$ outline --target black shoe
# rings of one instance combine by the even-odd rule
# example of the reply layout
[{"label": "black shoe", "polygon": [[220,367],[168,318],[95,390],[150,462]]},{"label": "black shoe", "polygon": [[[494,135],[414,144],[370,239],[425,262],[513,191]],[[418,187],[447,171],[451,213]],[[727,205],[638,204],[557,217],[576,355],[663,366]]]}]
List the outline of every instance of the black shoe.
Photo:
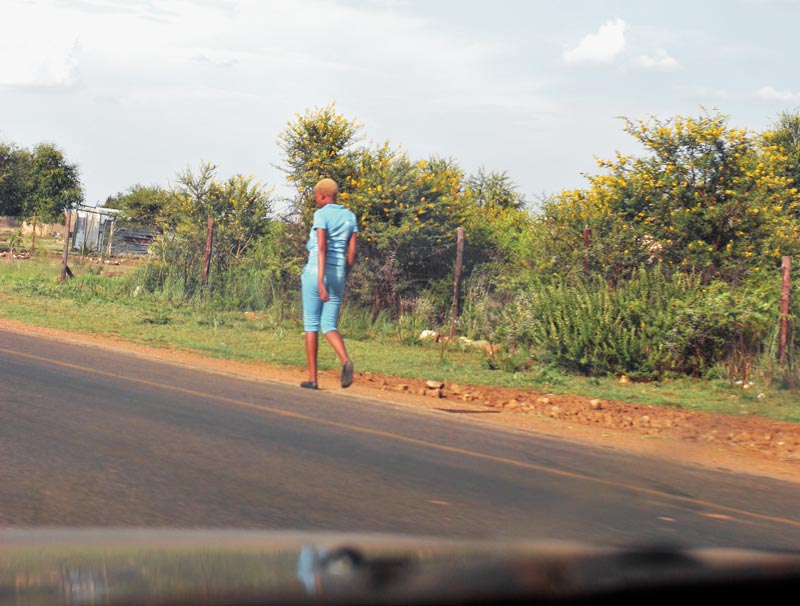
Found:
[{"label": "black shoe", "polygon": [[318,388],[317,383],[313,381],[308,381],[306,382],[301,382],[300,387],[301,385],[301,388],[317,390]]},{"label": "black shoe", "polygon": [[341,387],[346,388],[350,386],[353,382],[353,375],[354,369],[352,361],[347,360],[342,368],[341,379]]}]

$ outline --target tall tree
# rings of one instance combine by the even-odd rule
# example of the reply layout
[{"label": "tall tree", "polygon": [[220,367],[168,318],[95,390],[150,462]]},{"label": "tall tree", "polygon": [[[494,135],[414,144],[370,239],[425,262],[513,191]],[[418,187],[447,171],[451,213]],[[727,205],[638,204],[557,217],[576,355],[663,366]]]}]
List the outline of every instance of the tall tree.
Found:
[{"label": "tall tree", "polygon": [[[619,156],[599,164],[607,173],[588,177],[591,186],[586,190],[567,191],[546,203],[544,221],[551,250],[561,249],[567,260],[559,254],[552,256],[564,266],[573,267],[578,259],[613,282],[625,278],[640,266],[658,261],[672,267],[700,273],[708,280],[718,277],[735,282],[760,263],[770,263],[798,249],[797,211],[800,197],[780,164],[781,157],[772,147],[759,145],[758,139],[746,131],[728,126],[726,115],[709,114],[694,118],[677,117],[667,120],[627,121],[625,130],[643,145],[647,153],[641,157]],[[588,242],[581,240],[584,228],[592,231]]]},{"label": "tall tree", "polygon": [[271,190],[250,177],[236,175],[221,183],[216,178],[217,167],[204,161],[196,170],[189,166],[178,175],[176,184],[157,216],[157,223],[163,234],[156,242],[153,250],[160,259],[156,267],[163,282],[168,276],[178,277],[185,295],[191,296],[199,285],[199,271],[205,250],[208,220],[212,218],[214,226],[213,262],[216,275],[238,266],[260,238],[269,232],[270,222],[269,215],[272,207]]},{"label": "tall tree", "polygon": [[255,181],[252,176],[235,175],[217,186],[216,191],[217,200],[215,221],[218,227],[218,249],[231,264],[238,264],[246,253],[252,248],[253,244],[269,231],[272,205],[271,194],[274,188],[266,188],[261,182]]},{"label": "tall tree", "polygon": [[486,172],[482,167],[476,175],[469,177],[466,184],[477,205],[486,208],[521,209],[525,204],[524,196],[520,194],[512,180],[505,171],[501,172],[494,171]]},{"label": "tall tree", "polygon": [[154,226],[158,218],[163,211],[169,197],[169,192],[157,185],[146,186],[137,184],[125,191],[109,197],[104,203],[104,207],[119,209],[121,218],[130,224]]},{"label": "tall tree", "polygon": [[355,145],[361,140],[360,132],[361,128],[355,121],[347,119],[336,111],[335,104],[331,104],[325,107],[306,110],[304,114],[297,114],[294,121],[290,122],[279,136],[279,144],[285,156],[283,166],[279,167],[286,175],[287,180],[297,189],[292,209],[302,215],[307,223],[314,211],[313,187],[322,178],[332,178],[340,185],[340,191],[346,191],[349,183],[356,174],[359,152]]},{"label": "tall tree", "polygon": [[[463,170],[453,160],[436,157],[418,161],[412,160],[405,151],[391,147],[388,142],[379,145],[359,146],[361,126],[337,113],[332,105],[321,109],[309,110],[292,121],[280,137],[286,160],[282,169],[297,190],[295,208],[305,220],[299,222],[306,227],[314,208],[311,188],[321,177],[331,177],[338,181],[340,192],[339,201],[355,213],[359,223],[359,262],[350,283],[352,292],[360,303],[371,303],[374,318],[381,309],[397,313],[402,299],[408,299],[425,290],[439,290],[442,301],[453,288],[450,280],[456,244],[456,227],[465,227],[469,243],[477,249],[484,240],[481,223],[489,214],[489,208],[515,207],[522,202],[505,175],[492,173],[476,181],[482,189],[480,198],[469,191]],[[301,234],[294,246],[303,246],[305,234]],[[485,213],[479,207],[479,202],[488,205]]]},{"label": "tall tree", "polygon": [[800,112],[783,112],[771,129],[762,134],[764,146],[775,154],[777,164],[776,168],[789,178],[793,188],[800,190]]},{"label": "tall tree", "polygon": [[35,249],[35,230],[37,223],[61,221],[63,212],[83,202],[84,196],[77,164],[68,162],[62,151],[52,144],[43,143],[36,146],[33,152],[30,173],[30,194],[24,206],[23,214],[32,221],[34,230],[32,249]]},{"label": "tall tree", "polygon": [[22,215],[29,191],[31,163],[31,155],[27,150],[19,148],[13,144],[0,142],[0,215],[17,216]]},{"label": "tall tree", "polygon": [[32,182],[31,195],[27,209],[29,215],[38,217],[44,221],[55,221],[60,219],[65,210],[83,202],[84,198],[82,185],[77,164],[69,162],[62,151],[53,144],[43,143],[36,146],[33,151],[31,176]]}]

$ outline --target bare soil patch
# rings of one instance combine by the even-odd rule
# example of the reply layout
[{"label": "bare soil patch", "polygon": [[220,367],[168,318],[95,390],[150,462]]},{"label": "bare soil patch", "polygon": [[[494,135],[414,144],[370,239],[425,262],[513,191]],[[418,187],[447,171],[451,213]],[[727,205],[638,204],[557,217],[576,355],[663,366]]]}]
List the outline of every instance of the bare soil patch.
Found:
[{"label": "bare soil patch", "polygon": [[[356,360],[356,382],[346,393],[381,401],[428,408],[481,423],[497,424],[524,431],[537,432],[622,450],[679,460],[686,463],[800,481],[800,424],[775,422],[760,417],[713,414],[672,408],[595,399],[579,396],[558,395],[492,387],[439,383],[359,372]],[[90,335],[37,327],[0,319],[0,327],[61,340],[71,340],[130,352],[171,362],[259,379],[296,384],[305,379],[305,369],[216,359],[177,349],[157,348],[130,343],[111,337]],[[344,392],[338,385],[338,374],[323,371],[320,375],[320,389]]]}]

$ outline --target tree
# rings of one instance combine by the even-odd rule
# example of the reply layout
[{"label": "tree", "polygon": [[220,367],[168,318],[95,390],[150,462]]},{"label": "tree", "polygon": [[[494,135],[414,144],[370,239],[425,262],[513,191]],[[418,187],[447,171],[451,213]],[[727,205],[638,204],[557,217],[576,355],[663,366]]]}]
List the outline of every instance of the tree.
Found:
[{"label": "tree", "polygon": [[[627,121],[625,129],[647,149],[645,157],[618,156],[613,160],[598,163],[608,173],[589,177],[589,189],[563,192],[545,205],[544,225],[552,249],[562,266],[573,267],[582,258],[584,267],[601,274],[613,283],[630,276],[639,266],[660,262],[673,268],[702,274],[706,281],[719,277],[732,282],[741,281],[751,269],[798,249],[797,211],[800,198],[789,177],[779,170],[779,156],[746,131],[729,127],[726,116],[709,113],[698,118],[676,117],[670,120]],[[589,242],[582,241],[583,229],[591,230]]]},{"label": "tree", "polygon": [[267,188],[249,176],[235,175],[223,183],[216,186],[215,194],[217,201],[215,210],[217,230],[217,248],[224,258],[234,264],[238,264],[244,255],[254,243],[268,232],[270,223],[269,216],[272,206],[271,196],[272,188]]},{"label": "tree", "polygon": [[518,280],[536,255],[532,240],[532,218],[526,206],[527,202],[506,173],[493,171],[488,173],[481,168],[476,175],[470,176],[466,182],[466,194],[477,208],[471,228],[471,248],[474,257],[476,252],[482,257],[473,261],[483,265],[482,275],[491,278],[492,286],[498,283]]},{"label": "tree", "polygon": [[214,223],[213,263],[218,285],[223,286],[223,272],[235,269],[255,243],[270,230],[271,190],[250,177],[236,175],[221,183],[216,180],[216,166],[203,161],[196,170],[188,167],[178,175],[177,181],[155,218],[162,234],[153,248],[159,260],[154,264],[160,285],[170,278],[178,280],[185,296],[191,296],[200,284],[200,270],[204,255],[208,222],[211,218]]},{"label": "tree", "polygon": [[62,151],[52,144],[38,144],[33,151],[31,178],[33,185],[27,211],[30,216],[37,216],[44,221],[55,221],[60,219],[65,210],[83,202],[83,191],[77,164],[68,162]]},{"label": "tree", "polygon": [[29,152],[14,145],[0,142],[0,215],[18,216],[22,214],[29,191],[31,163],[31,156]]},{"label": "tree", "polygon": [[[453,160],[435,157],[415,162],[403,150],[394,148],[387,142],[379,145],[359,146],[361,127],[336,112],[332,104],[322,109],[309,110],[289,124],[280,137],[287,162],[282,169],[297,189],[295,207],[307,230],[314,207],[311,189],[320,178],[329,177],[336,179],[340,189],[339,201],[355,213],[359,223],[359,262],[350,282],[351,292],[358,303],[372,305],[374,318],[382,308],[397,313],[402,299],[413,297],[424,291],[441,290],[440,303],[446,308],[452,295],[451,273],[455,252],[457,227],[464,227],[474,255],[487,243],[486,219],[499,211],[518,208],[523,202],[505,173],[484,173],[468,182],[462,169]],[[467,186],[470,181],[475,184],[475,192]]]},{"label": "tree", "polygon": [[146,186],[136,184],[123,193],[108,197],[104,204],[105,207],[118,209],[123,220],[129,223],[139,225],[155,225],[167,202],[170,195],[168,191],[156,185]]},{"label": "tree", "polygon": [[485,208],[522,209],[525,205],[524,196],[518,192],[515,185],[505,171],[501,172],[492,171],[487,174],[482,167],[476,175],[469,177],[466,184],[469,191],[478,206]]},{"label": "tree", "polygon": [[297,193],[293,203],[293,209],[309,222],[315,207],[312,191],[315,184],[322,178],[331,178],[339,184],[341,191],[346,191],[347,183],[356,175],[356,166],[359,153],[355,146],[359,142],[361,126],[352,120],[348,120],[336,111],[334,103],[322,108],[307,109],[303,115],[297,114],[294,121],[290,122],[279,136],[279,144],[285,155],[284,165],[279,167],[286,175],[287,179],[295,188]]},{"label": "tree", "polygon": [[783,112],[770,130],[763,133],[762,140],[765,148],[775,154],[778,170],[789,179],[793,188],[800,191],[800,113]]},{"label": "tree", "polygon": [[35,247],[35,230],[37,222],[58,222],[66,210],[83,202],[83,191],[77,165],[67,161],[62,151],[54,145],[44,143],[36,146],[33,153],[30,174],[30,194],[23,208],[23,215],[33,222],[32,251]]},{"label": "tree", "polygon": [[[452,294],[452,274],[456,243],[456,228],[464,227],[473,245],[478,243],[478,209],[465,190],[463,170],[451,159],[432,157],[427,160],[412,161],[405,152],[393,149],[386,143],[373,149],[361,150],[356,174],[348,184],[343,203],[354,211],[359,220],[362,266],[367,271],[360,283],[362,297],[366,300],[368,288],[375,318],[380,308],[398,313],[401,300],[428,290],[443,313]],[[358,292],[359,281],[353,289]]]}]

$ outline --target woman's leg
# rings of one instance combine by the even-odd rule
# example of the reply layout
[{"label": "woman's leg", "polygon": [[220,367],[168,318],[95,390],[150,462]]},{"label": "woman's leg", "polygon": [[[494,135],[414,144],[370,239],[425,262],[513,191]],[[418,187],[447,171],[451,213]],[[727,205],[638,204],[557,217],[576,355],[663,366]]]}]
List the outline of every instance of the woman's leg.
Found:
[{"label": "woman's leg", "polygon": [[337,329],[325,333],[325,337],[336,353],[342,364],[342,368],[340,380],[343,388],[349,387],[353,381],[354,366],[347,353],[343,339]]},{"label": "woman's leg", "polygon": [[317,363],[318,351],[318,332],[305,331],[305,347],[308,365],[308,381],[310,382],[317,383],[318,377]]},{"label": "woman's leg", "polygon": [[317,272],[305,269],[301,277],[305,340],[305,347],[308,365],[308,382],[314,385],[303,384],[303,386],[316,387],[318,376],[317,364],[318,356],[318,333],[320,326],[320,318],[323,304],[319,297],[317,286]]},{"label": "woman's leg", "polygon": [[349,359],[344,341],[338,330],[332,330],[324,334],[326,340],[331,346],[343,365]]},{"label": "woman's leg", "polygon": [[345,274],[344,267],[330,268],[326,270],[326,285],[328,289],[329,301],[324,303],[320,318],[321,328],[326,339],[338,357],[342,366],[341,386],[346,388],[352,383],[353,365],[348,355],[344,341],[338,330],[338,320],[340,308],[344,292]]}]

